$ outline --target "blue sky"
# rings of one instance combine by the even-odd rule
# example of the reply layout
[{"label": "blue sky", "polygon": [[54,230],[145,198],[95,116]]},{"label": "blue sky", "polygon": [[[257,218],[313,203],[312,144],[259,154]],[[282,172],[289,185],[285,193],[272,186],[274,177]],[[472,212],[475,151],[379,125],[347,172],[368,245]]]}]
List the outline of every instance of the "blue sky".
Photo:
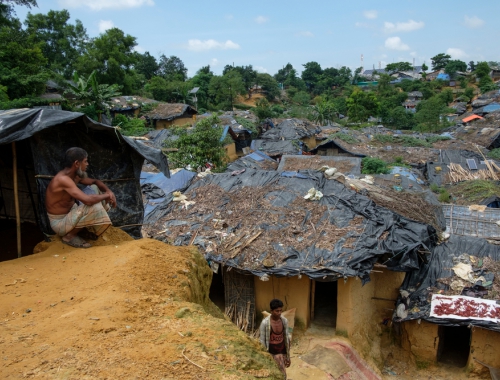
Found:
[{"label": "blue sky", "polygon": [[[288,1],[266,0],[222,2],[201,0],[181,1],[157,0],[37,0],[38,8],[32,8],[31,13],[46,13],[50,10],[68,9],[73,20],[80,19],[91,38],[114,26],[137,38],[137,51],[142,52],[148,51],[157,58],[161,54],[177,56],[183,61],[190,77],[201,67],[209,64],[216,74],[220,74],[225,64],[251,65],[259,71],[274,74],[289,62],[300,72],[305,62],[317,61],[322,68],[348,66],[353,69],[360,66],[363,54],[365,69],[384,67],[386,63],[406,61],[420,65],[425,61],[430,68],[430,57],[440,53],[448,53],[455,59],[466,61],[500,61],[500,24],[498,20],[500,1],[488,0],[469,1],[459,0],[399,0],[316,1]],[[17,16],[23,21],[29,9],[23,7],[16,7]]]}]

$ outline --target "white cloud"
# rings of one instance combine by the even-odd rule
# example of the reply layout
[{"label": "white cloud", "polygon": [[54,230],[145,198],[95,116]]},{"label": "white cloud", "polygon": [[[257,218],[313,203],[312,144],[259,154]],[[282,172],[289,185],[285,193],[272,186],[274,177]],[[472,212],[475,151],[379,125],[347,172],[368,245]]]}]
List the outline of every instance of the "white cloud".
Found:
[{"label": "white cloud", "polygon": [[450,55],[453,59],[463,59],[468,57],[468,53],[467,55],[462,49],[456,48],[449,48],[446,50],[446,54]]},{"label": "white cloud", "polygon": [[481,19],[476,16],[471,17],[465,16],[464,18],[464,22],[467,27],[472,29],[474,28],[478,28],[484,25],[485,21]]},{"label": "white cloud", "polygon": [[384,31],[388,33],[404,32],[408,32],[416,30],[423,28],[425,24],[421,21],[419,22],[412,20],[407,21],[409,22],[397,22],[396,24],[389,22],[385,22],[384,25]]},{"label": "white cloud", "polygon": [[312,32],[308,31],[302,31],[297,33],[294,35],[301,37],[314,37],[314,34]]},{"label": "white cloud", "polygon": [[265,68],[261,66],[255,66],[254,68],[257,72],[262,73],[268,73],[268,70]]},{"label": "white cloud", "polygon": [[211,62],[210,60],[210,65],[211,67],[218,66],[219,64],[219,60],[216,58],[212,58]]},{"label": "white cloud", "polygon": [[105,31],[114,27],[115,27],[113,21],[109,20],[100,20],[99,23],[99,31],[100,33],[104,33]]},{"label": "white cloud", "polygon": [[230,39],[225,42],[219,42],[215,40],[211,39],[203,41],[196,39],[192,39],[188,41],[187,49],[193,51],[205,51],[217,49],[217,50],[240,49],[240,46],[236,43],[232,42]]},{"label": "white cloud", "polygon": [[361,28],[367,28],[370,26],[366,23],[360,22],[356,22],[355,25],[356,27]]},{"label": "white cloud", "polygon": [[258,24],[262,24],[270,20],[268,19],[270,18],[268,18],[264,16],[257,16],[259,17],[255,18],[255,22],[260,23]]},{"label": "white cloud", "polygon": [[140,7],[144,5],[152,6],[155,4],[153,0],[84,0],[86,1],[78,0],[58,0],[59,5],[65,8],[74,8],[87,7],[92,10],[97,11],[105,9],[114,9],[135,8]]},{"label": "white cloud", "polygon": [[400,38],[400,37],[395,36],[397,37],[391,37],[386,39],[385,43],[385,47],[392,50],[397,50],[401,51],[408,50],[410,49],[408,45],[403,43]]},{"label": "white cloud", "polygon": [[364,17],[368,19],[376,19],[378,16],[378,11],[374,10],[367,10],[363,12]]},{"label": "white cloud", "polygon": [[145,48],[142,47],[138,45],[137,45],[132,49],[135,51],[142,54],[146,51]]}]

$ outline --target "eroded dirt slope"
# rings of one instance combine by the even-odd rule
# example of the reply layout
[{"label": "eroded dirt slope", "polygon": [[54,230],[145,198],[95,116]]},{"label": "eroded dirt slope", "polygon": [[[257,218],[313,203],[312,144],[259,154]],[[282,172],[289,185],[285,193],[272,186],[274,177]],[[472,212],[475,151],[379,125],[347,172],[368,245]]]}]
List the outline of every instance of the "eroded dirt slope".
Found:
[{"label": "eroded dirt slope", "polygon": [[84,250],[72,248],[57,241],[39,244],[36,249],[39,253],[24,258],[0,263],[0,378],[98,379],[212,379],[279,378],[279,372],[257,343],[235,328],[208,299],[211,273],[202,256],[192,249],[172,247],[156,240],[144,239],[135,241],[120,230],[110,229],[92,248]]}]

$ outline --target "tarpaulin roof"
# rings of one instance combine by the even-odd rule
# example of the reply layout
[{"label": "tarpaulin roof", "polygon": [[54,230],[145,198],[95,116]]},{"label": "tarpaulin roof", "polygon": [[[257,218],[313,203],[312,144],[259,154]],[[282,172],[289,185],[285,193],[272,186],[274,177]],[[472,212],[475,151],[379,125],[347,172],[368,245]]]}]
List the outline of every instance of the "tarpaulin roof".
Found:
[{"label": "tarpaulin roof", "polygon": [[[500,261],[500,246],[490,244],[484,239],[462,236],[452,235],[448,241],[433,248],[432,253],[427,263],[422,264],[418,270],[407,273],[400,290],[408,292],[408,297],[399,296],[397,305],[405,304],[405,308],[408,314],[405,318],[398,317],[395,312],[393,319],[399,321],[422,319],[438,324],[451,326],[466,325],[478,326],[500,332],[500,324],[485,320],[473,319],[439,318],[430,316],[432,294],[455,295],[463,294],[471,296],[475,291],[485,299],[498,299],[499,273],[495,269]],[[476,278],[483,276],[484,280],[477,284],[483,283],[484,287],[465,280],[451,284],[454,277],[459,281],[452,269],[456,264],[469,262]]]},{"label": "tarpaulin roof", "polygon": [[305,137],[309,137],[321,132],[321,130],[319,127],[303,121],[299,119],[286,119],[280,123],[274,128],[270,129],[261,135],[261,139],[266,140],[297,140]]},{"label": "tarpaulin roof", "polygon": [[278,162],[260,151],[257,151],[239,158],[233,162],[228,165],[226,172],[232,172],[236,170],[240,170],[248,168],[253,169],[257,169],[272,170],[278,168]]},{"label": "tarpaulin roof", "polygon": [[[176,245],[196,244],[202,248],[208,260],[217,262],[261,277],[265,275],[291,276],[303,274],[315,279],[328,280],[357,276],[365,282],[369,281],[369,274],[376,262],[381,260],[390,270],[403,271],[417,269],[421,260],[425,260],[426,252],[436,242],[436,232],[432,226],[410,220],[385,208],[380,207],[367,197],[349,189],[336,180],[326,180],[321,172],[308,170],[296,173],[245,169],[244,173],[237,175],[226,173],[207,176],[192,183],[184,193],[191,204],[166,201],[145,229],[149,235],[161,240],[167,238]],[[325,195],[318,201],[305,200],[304,196],[312,187]]]},{"label": "tarpaulin roof", "polygon": [[478,119],[484,119],[484,118],[478,115],[473,114],[473,115],[466,117],[462,119],[462,122],[466,123],[473,120]]},{"label": "tarpaulin roof", "polygon": [[46,214],[44,201],[46,189],[52,176],[62,169],[62,162],[67,149],[76,145],[88,151],[90,164],[87,170],[91,178],[97,178],[104,181],[116,195],[118,207],[110,211],[110,218],[115,226],[135,225],[124,229],[135,236],[140,237],[140,226],[143,216],[143,207],[139,183],[140,171],[145,158],[151,162],[166,175],[170,175],[167,160],[160,150],[142,144],[137,141],[121,135],[117,129],[96,122],[81,113],[44,109],[22,109],[18,110],[0,111],[0,153],[7,155],[10,151],[10,143],[17,142],[18,156],[22,156],[25,161],[23,164],[33,168],[37,183],[38,199],[38,212],[42,231],[48,234],[53,234]]},{"label": "tarpaulin roof", "polygon": [[255,151],[261,151],[269,156],[275,156],[287,154],[292,155],[301,153],[300,145],[297,141],[289,140],[279,140],[275,141],[269,140],[252,140],[251,145],[251,149]]}]

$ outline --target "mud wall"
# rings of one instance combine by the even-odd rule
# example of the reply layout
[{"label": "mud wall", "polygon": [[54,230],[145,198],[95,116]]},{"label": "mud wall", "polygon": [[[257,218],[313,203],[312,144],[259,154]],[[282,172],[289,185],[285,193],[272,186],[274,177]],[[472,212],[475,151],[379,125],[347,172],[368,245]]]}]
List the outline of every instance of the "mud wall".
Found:
[{"label": "mud wall", "polygon": [[290,277],[277,277],[271,276],[269,281],[261,281],[258,277],[254,277],[255,288],[256,308],[258,315],[263,311],[269,311],[269,303],[273,298],[277,298],[283,301],[285,310],[293,308],[297,308],[296,312],[295,325],[302,324],[308,327],[310,320],[310,293],[311,281],[308,277],[302,276],[299,280],[298,276]]},{"label": "mud wall", "polygon": [[[402,323],[402,331],[403,335],[402,344],[403,348],[412,354],[417,362],[423,362],[436,363],[437,359],[437,353],[439,342],[438,330],[439,326],[422,320],[419,324],[418,321],[410,321]],[[482,374],[489,371],[482,365],[476,362],[474,358],[496,368],[500,368],[500,355],[497,354],[500,350],[500,333],[476,327],[472,327],[472,331],[470,352],[467,365],[467,369],[477,374]]]},{"label": "mud wall", "polygon": [[390,329],[384,324],[384,319],[388,324],[393,311],[398,291],[404,277],[404,273],[390,271],[383,269],[379,272],[372,272],[370,282],[364,286],[359,278],[349,278],[345,283],[342,279],[338,281],[338,292],[337,331],[337,335],[346,336],[365,359],[372,362],[380,368],[385,360],[382,356],[381,346],[388,343],[383,334]]},{"label": "mud wall", "polygon": [[157,120],[155,126],[156,129],[167,129],[172,126],[182,126],[188,124],[193,125],[195,122],[195,118],[189,116],[189,115],[184,117],[180,117],[170,121],[164,120]]},{"label": "mud wall", "polygon": [[485,329],[476,327],[472,327],[472,332],[471,347],[468,364],[468,368],[475,373],[479,373],[488,372],[484,366],[474,360],[475,358],[488,365],[496,368],[500,368],[500,333]]}]

